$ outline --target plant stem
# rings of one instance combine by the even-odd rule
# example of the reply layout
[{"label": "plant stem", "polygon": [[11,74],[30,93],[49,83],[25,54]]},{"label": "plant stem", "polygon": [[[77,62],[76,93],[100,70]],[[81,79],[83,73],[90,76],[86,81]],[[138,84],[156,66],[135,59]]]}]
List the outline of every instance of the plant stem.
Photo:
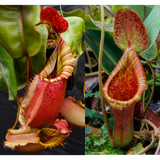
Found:
[{"label": "plant stem", "polygon": [[100,15],[101,15],[101,11],[99,7],[95,5],[91,5],[94,7],[98,10]]},{"label": "plant stem", "polygon": [[104,119],[108,133],[109,138],[112,144],[113,141],[112,136],[112,132],[108,119],[107,115],[105,111],[105,107],[104,103],[103,94],[102,87],[103,89],[102,78],[101,70],[102,68],[102,57],[103,53],[104,37],[104,7],[105,6],[101,5],[101,24],[102,22],[101,37],[100,45],[99,56],[98,71],[99,83],[100,95],[101,101],[101,105]]},{"label": "plant stem", "polygon": [[18,122],[20,109],[20,104],[19,97],[17,95],[16,97],[18,105],[18,108],[16,120],[13,127],[12,128],[12,129],[16,129],[15,128]]},{"label": "plant stem", "polygon": [[112,10],[108,5],[104,5],[105,9],[114,17],[115,17],[115,14]]},{"label": "plant stem", "polygon": [[151,143],[139,152],[134,155],[140,155],[148,151],[154,143],[155,142],[155,138],[153,132],[152,135],[152,139]]},{"label": "plant stem", "polygon": [[59,5],[61,13],[61,16],[64,18],[62,9],[61,5]]},{"label": "plant stem", "polygon": [[[142,121],[142,126],[145,126],[143,124],[146,123],[152,127],[154,131],[150,131],[149,134],[151,133],[152,137],[152,142],[142,150],[135,155],[138,155],[143,154],[144,153],[150,149],[156,140],[157,136],[158,138],[160,133],[159,128],[157,128],[157,126],[155,124],[148,120],[145,119]],[[160,139],[159,138],[158,146],[156,150],[155,154],[158,154],[160,146],[159,147],[160,143]]]},{"label": "plant stem", "polygon": [[26,93],[28,93],[29,83],[29,55],[27,55],[27,69],[26,82]]},{"label": "plant stem", "polygon": [[144,65],[149,63],[153,63],[160,62],[160,60],[152,60],[154,61],[149,61],[142,64]]},{"label": "plant stem", "polygon": [[[145,109],[145,96],[146,90],[143,95],[143,112]],[[149,132],[148,124],[146,122],[146,127]],[[146,118],[146,116],[144,115],[145,120]]]},{"label": "plant stem", "polygon": [[146,62],[146,61],[141,60],[142,65],[146,65],[145,64],[151,63],[151,65],[153,68],[157,68],[160,69],[160,67],[157,65],[152,63],[160,62],[160,60],[155,60]]},{"label": "plant stem", "polygon": [[[91,73],[87,73],[85,74],[85,78],[97,77],[98,76],[98,72],[93,72]],[[105,75],[106,74],[103,70],[101,71],[102,75]]]},{"label": "plant stem", "polygon": [[160,149],[160,139],[159,137],[158,146],[155,152],[155,155],[157,155]]},{"label": "plant stem", "polygon": [[154,71],[154,70],[150,64],[148,63],[149,66],[151,70],[153,76],[153,80],[152,91],[148,101],[144,110],[143,109],[143,114],[141,120],[142,122],[142,118],[143,119],[149,105],[153,97],[154,92],[155,88],[155,84],[156,78]]}]

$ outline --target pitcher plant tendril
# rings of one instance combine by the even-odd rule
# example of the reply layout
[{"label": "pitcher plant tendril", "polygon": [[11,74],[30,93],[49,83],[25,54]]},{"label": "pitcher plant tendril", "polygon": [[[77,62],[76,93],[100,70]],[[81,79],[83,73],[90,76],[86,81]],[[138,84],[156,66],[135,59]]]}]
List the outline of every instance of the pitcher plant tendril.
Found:
[{"label": "pitcher plant tendril", "polygon": [[103,88],[102,81],[102,72],[101,74],[102,62],[103,49],[104,41],[104,7],[105,6],[101,5],[101,18],[102,22],[101,37],[100,45],[99,56],[98,71],[99,83],[100,93],[101,101],[101,105],[104,119],[108,132],[109,138],[112,143],[112,138],[111,134],[112,134],[111,128],[109,123],[107,115],[105,111],[105,109],[103,95],[102,86]]}]

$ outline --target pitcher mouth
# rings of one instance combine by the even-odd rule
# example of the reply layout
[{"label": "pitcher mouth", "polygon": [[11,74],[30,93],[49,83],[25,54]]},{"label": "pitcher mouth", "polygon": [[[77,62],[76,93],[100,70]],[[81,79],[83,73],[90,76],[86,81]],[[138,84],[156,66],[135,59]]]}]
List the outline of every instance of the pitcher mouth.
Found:
[{"label": "pitcher mouth", "polygon": [[[59,130],[45,127],[40,129],[32,128],[30,132],[26,132],[22,130],[24,129],[15,130],[9,130],[7,134],[6,135],[6,140],[8,140],[4,142],[5,147],[10,147],[8,148],[14,149],[21,152],[28,153],[38,152],[43,150],[46,149],[51,149],[58,146],[63,146],[63,144],[66,139],[70,134],[69,133],[63,134],[62,132],[61,134]],[[19,131],[20,130],[22,131],[22,133],[18,133]]]},{"label": "pitcher mouth", "polygon": [[[57,45],[54,51],[49,59],[47,63],[39,75],[40,79],[44,81],[52,83],[67,79],[71,76],[73,71],[74,67],[73,67],[75,59],[74,58],[70,51],[70,48],[59,34],[58,33],[57,40]],[[56,61],[55,65],[52,65],[51,61]]]},{"label": "pitcher mouth", "polygon": [[[106,98],[108,102],[116,104],[118,104],[121,106],[127,107],[127,106],[137,102],[138,101],[139,101],[144,91],[147,87],[147,83],[143,67],[137,55],[136,51],[132,48],[128,49],[126,49],[123,55],[118,63],[116,67],[109,76],[103,88],[104,97]],[[118,85],[113,85],[114,82],[115,84],[117,80]]]}]

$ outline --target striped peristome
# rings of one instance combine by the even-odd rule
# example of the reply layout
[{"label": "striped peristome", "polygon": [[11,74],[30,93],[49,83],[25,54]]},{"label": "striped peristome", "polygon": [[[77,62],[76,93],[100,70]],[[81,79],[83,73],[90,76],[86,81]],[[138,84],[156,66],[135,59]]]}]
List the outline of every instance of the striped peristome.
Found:
[{"label": "striped peristome", "polygon": [[[40,140],[39,143],[39,145],[43,147],[45,149],[49,148],[50,149],[51,149],[58,146],[63,146],[63,144],[65,140],[69,135],[69,133],[65,134],[60,133],[60,131],[56,129],[50,128],[42,128],[41,130],[41,134],[44,135],[45,135],[44,138],[47,137],[47,141],[44,139],[42,139],[43,141]],[[39,137],[38,137],[39,139],[41,138]]]},{"label": "striped peristome", "polygon": [[115,148],[119,148],[127,146],[132,140],[134,132],[133,119],[133,114],[135,105],[141,98],[144,92],[147,88],[147,83],[145,73],[142,65],[138,56],[136,52],[144,51],[148,46],[149,42],[149,38],[148,33],[143,23],[138,14],[134,11],[128,8],[120,8],[116,13],[114,21],[114,39],[117,46],[123,50],[125,50],[121,58],[112,72],[109,76],[103,88],[103,92],[104,96],[108,103],[112,112],[114,119],[114,127],[112,133],[112,139],[111,143]]},{"label": "striped peristome", "polygon": [[[103,92],[104,96],[108,103],[112,111],[114,118],[114,127],[112,135],[113,141],[112,143],[115,148],[120,148],[125,146],[129,144],[131,141],[133,137],[133,130],[134,132],[133,123],[133,113],[136,102],[138,102],[141,98],[143,94],[147,87],[147,83],[145,74],[141,63],[136,52],[133,48],[127,48],[121,58],[117,65],[109,76],[103,88]],[[123,99],[125,100],[118,99],[119,94],[122,97],[127,97],[129,94],[130,98],[131,99]],[[117,79],[114,77],[117,77],[119,76],[121,77]],[[109,92],[113,93],[111,97]],[[130,83],[134,84],[136,85],[131,85],[130,87]],[[118,83],[117,82],[117,80],[122,80],[118,82]],[[115,85],[114,86],[113,82],[117,84]],[[115,93],[116,97],[113,97]],[[113,85],[114,87],[110,87],[110,85],[112,86]],[[128,75],[129,77],[125,76]],[[117,88],[115,87],[117,85]],[[135,76],[130,76],[133,75]],[[125,95],[128,94],[127,96]]]},{"label": "striped peristome", "polygon": [[[146,76],[145,75],[142,64],[141,63],[136,52],[133,48],[129,49],[127,48],[121,58],[117,65],[109,76],[103,88],[104,97],[105,97],[107,101],[111,103],[115,103],[123,106],[124,107],[132,104],[140,100],[142,96],[144,91],[146,90],[147,86]],[[135,72],[137,80],[138,85],[138,89],[136,94],[131,99],[127,101],[123,101],[115,99],[114,99],[108,95],[108,88],[112,79],[114,78],[121,69],[127,66],[129,60]]]},{"label": "striped peristome", "polygon": [[[48,78],[47,78],[52,72],[56,64],[57,66],[57,73],[56,77],[52,79],[51,77],[50,82],[51,83],[52,83],[60,81],[64,79],[67,79],[72,75],[74,62],[75,60],[72,54],[71,53],[70,48],[60,35],[58,33],[57,40],[57,45],[54,51],[50,57],[46,65],[42,71],[41,70],[40,76],[41,80],[48,81]],[[57,65],[56,63],[55,63],[57,59],[58,59]]]}]

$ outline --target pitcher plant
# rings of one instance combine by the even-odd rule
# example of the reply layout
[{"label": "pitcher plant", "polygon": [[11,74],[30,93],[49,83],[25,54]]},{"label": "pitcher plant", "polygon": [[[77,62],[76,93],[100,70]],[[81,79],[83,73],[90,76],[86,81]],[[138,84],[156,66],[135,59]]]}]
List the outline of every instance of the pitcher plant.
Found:
[{"label": "pitcher plant", "polygon": [[[61,145],[62,146],[65,139],[69,136],[69,132],[73,132],[68,128],[68,119],[71,118],[70,124],[72,121],[76,127],[77,126],[84,127],[85,122],[82,120],[79,122],[75,120],[84,119],[84,107],[78,102],[76,103],[73,97],[65,98],[65,93],[67,84],[67,80],[72,74],[74,67],[75,58],[72,56],[71,49],[61,36],[60,34],[66,31],[68,27],[68,23],[65,19],[60,16],[56,10],[50,7],[44,7],[40,13],[41,21],[36,25],[46,25],[48,29],[49,34],[55,33],[56,40],[56,47],[54,51],[49,58],[45,66],[40,73],[33,76],[32,81],[27,84],[28,86],[25,97],[20,99],[17,96],[18,105],[20,109],[17,118],[20,124],[20,128],[18,129],[13,128],[8,130],[8,132],[6,135],[6,140],[4,143],[5,147],[17,150],[21,152],[25,152],[30,153],[41,151],[48,148],[51,149],[54,147]],[[58,114],[63,111],[70,104],[68,111],[63,118],[59,119]],[[69,112],[70,111],[74,112],[75,109],[76,115],[72,116]],[[52,127],[48,129],[47,124],[52,123]]]},{"label": "pitcher plant", "polygon": [[124,9],[119,9],[116,13],[114,23],[114,38],[115,42],[120,49],[125,50],[121,58],[109,76],[103,88],[103,92],[104,96],[108,103],[113,114],[114,120],[114,126],[112,134],[112,140],[113,138],[112,144],[115,148],[119,148],[124,147],[130,143],[133,137],[134,126],[133,125],[133,114],[135,105],[141,98],[144,92],[147,88],[147,83],[145,73],[143,67],[137,54],[137,52],[143,51],[147,48],[149,43],[149,39],[147,31],[142,21],[139,16],[136,12],[132,10],[127,8],[122,8]]}]

